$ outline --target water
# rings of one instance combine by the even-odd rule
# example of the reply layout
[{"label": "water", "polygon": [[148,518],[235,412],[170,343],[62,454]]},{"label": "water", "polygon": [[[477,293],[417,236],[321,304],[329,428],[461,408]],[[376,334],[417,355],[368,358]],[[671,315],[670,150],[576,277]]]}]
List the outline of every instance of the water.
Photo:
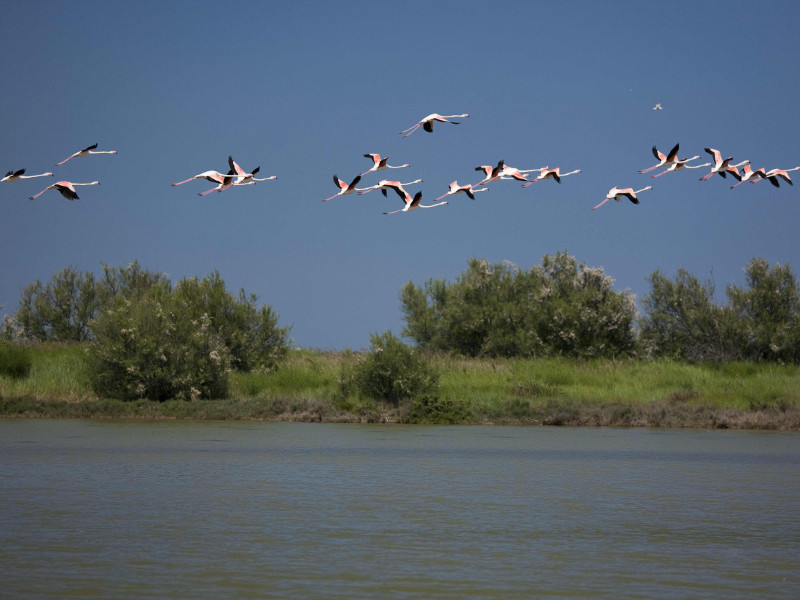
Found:
[{"label": "water", "polygon": [[428,427],[298,424],[0,420],[0,598],[191,598],[440,599],[482,598],[800,598],[800,435],[785,433],[490,427]]}]

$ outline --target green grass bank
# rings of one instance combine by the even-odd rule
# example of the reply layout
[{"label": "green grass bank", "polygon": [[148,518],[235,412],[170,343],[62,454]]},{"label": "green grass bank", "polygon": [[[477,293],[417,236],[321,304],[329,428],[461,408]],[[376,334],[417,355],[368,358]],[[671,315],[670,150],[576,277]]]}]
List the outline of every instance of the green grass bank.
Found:
[{"label": "green grass bank", "polygon": [[[690,364],[667,361],[579,361],[559,359],[522,360],[470,359],[437,356],[429,358],[440,373],[440,400],[464,407],[457,422],[475,424],[722,428],[800,430],[800,367],[792,365],[737,363]],[[287,361],[275,373],[232,373],[230,397],[220,400],[150,402],[146,401],[123,402],[95,396],[86,373],[84,348],[78,346],[43,345],[32,348],[30,375],[18,379],[0,374],[0,417],[161,419],[282,420],[328,422],[404,422],[404,408],[358,398],[343,397],[339,385],[340,370],[357,359],[356,353],[292,349]]]}]

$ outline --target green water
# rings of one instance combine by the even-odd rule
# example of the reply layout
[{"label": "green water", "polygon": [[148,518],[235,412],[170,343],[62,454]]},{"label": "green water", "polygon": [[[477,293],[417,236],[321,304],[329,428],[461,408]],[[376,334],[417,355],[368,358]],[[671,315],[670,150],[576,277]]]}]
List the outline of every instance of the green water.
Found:
[{"label": "green water", "polygon": [[427,427],[297,424],[1,420],[0,433],[0,598],[288,598],[352,599],[519,598],[800,598],[800,434],[774,433],[489,427]]}]

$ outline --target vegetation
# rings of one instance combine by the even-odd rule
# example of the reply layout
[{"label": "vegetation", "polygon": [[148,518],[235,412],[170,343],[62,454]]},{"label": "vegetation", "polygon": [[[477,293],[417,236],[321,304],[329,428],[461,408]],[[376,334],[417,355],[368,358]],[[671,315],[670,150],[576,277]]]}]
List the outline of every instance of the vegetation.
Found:
[{"label": "vegetation", "polygon": [[29,349],[16,345],[4,342],[0,342],[0,375],[16,379],[21,379],[26,377],[30,374],[31,364],[31,354]]},{"label": "vegetation", "polygon": [[508,263],[489,265],[485,260],[471,259],[466,270],[452,285],[440,280],[429,280],[421,287],[409,282],[401,289],[401,307],[407,321],[403,333],[425,349],[448,352],[470,357],[523,357],[566,356],[575,358],[620,357],[633,355],[635,338],[632,325],[636,315],[633,296],[627,292],[618,293],[611,289],[612,281],[601,269],[588,268],[563,252],[553,257],[545,255],[541,264],[526,271]]},{"label": "vegetation", "polygon": [[31,347],[31,374],[22,380],[0,375],[0,416],[25,416],[92,418],[144,418],[241,419],[343,422],[416,422],[443,423],[732,428],[800,430],[800,366],[742,362],[693,364],[665,359],[651,360],[630,359],[577,361],[563,358],[532,359],[474,358],[432,355],[426,359],[440,376],[435,405],[420,399],[396,406],[390,402],[341,394],[341,373],[366,359],[364,353],[291,349],[279,370],[272,372],[230,372],[227,398],[192,403],[174,399],[156,403],[146,400],[121,401],[102,397],[93,392],[88,367],[88,356],[83,346],[46,344]]}]

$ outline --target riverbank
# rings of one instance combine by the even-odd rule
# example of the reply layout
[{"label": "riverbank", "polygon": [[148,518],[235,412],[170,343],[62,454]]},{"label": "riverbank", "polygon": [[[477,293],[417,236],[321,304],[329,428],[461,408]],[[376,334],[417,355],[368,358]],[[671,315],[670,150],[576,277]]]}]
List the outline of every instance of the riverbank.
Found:
[{"label": "riverbank", "polygon": [[[522,360],[510,359],[466,359],[438,356],[429,359],[441,374],[439,397],[444,407],[458,406],[456,411],[437,411],[442,423],[636,427],[674,427],[793,430],[800,431],[800,367],[789,365],[739,363],[694,365],[667,361],[575,361],[559,359]],[[357,353],[293,349],[286,363],[275,373],[232,373],[229,397],[221,400],[149,402],[145,401],[125,402],[96,397],[86,375],[82,347],[47,346],[34,349],[30,376],[22,379],[0,378],[0,417],[151,419],[193,419],[331,422],[407,422],[407,407],[396,407],[369,400],[342,397],[338,380],[342,369],[359,358]]]}]

